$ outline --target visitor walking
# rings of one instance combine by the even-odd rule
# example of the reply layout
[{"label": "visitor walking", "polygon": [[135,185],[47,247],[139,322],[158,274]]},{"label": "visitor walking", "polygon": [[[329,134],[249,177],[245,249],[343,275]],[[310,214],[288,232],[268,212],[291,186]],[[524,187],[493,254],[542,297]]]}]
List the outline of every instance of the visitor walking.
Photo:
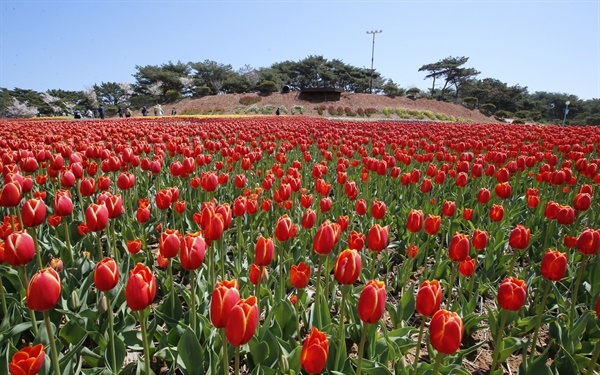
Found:
[{"label": "visitor walking", "polygon": [[105,113],[104,108],[102,104],[101,103],[98,109],[100,119],[104,119],[105,115]]}]

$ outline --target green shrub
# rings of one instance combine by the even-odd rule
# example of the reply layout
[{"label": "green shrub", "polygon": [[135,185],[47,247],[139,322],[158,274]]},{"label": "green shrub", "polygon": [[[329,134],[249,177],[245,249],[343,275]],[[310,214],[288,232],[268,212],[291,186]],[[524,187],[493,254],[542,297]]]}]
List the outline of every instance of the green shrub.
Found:
[{"label": "green shrub", "polygon": [[346,116],[353,117],[354,117],[358,114],[357,113],[353,111],[350,107],[345,107],[344,109]]},{"label": "green shrub", "polygon": [[420,115],[422,116],[421,112],[417,110],[413,109],[409,110],[408,109],[408,114],[414,117],[416,117]]},{"label": "green shrub", "polygon": [[320,105],[314,108],[319,114],[319,115],[323,115],[326,109],[327,109],[325,105],[323,104]]},{"label": "green shrub", "polygon": [[183,95],[179,91],[171,89],[169,90],[167,90],[165,94],[166,100],[171,103],[181,99]]},{"label": "green shrub", "polygon": [[211,88],[206,86],[198,86],[195,90],[195,95],[199,97],[203,97],[211,94],[212,92]]},{"label": "green shrub", "polygon": [[266,115],[269,114],[273,114],[274,111],[276,107],[274,105],[268,104],[270,105],[265,105],[260,111],[261,113]]},{"label": "green shrub", "polygon": [[235,114],[240,114],[241,112],[245,107],[246,106],[237,106],[235,109]]},{"label": "green shrub", "polygon": [[383,86],[383,90],[384,94],[390,96],[394,97],[394,96],[398,95],[399,90],[397,85],[393,83],[388,83]]},{"label": "green shrub", "polygon": [[[295,105],[291,107],[291,114],[294,115],[297,113],[298,113],[301,115],[305,114],[304,113],[304,109],[303,106],[299,105]],[[322,113],[318,113],[321,115],[322,115]]]},{"label": "green shrub", "polygon": [[372,117],[370,116],[377,113],[377,110],[374,108],[366,108],[364,111],[364,112],[367,117]]},{"label": "green shrub", "polygon": [[395,112],[393,108],[384,108],[383,107],[382,112],[385,116],[385,117],[390,118],[393,113]]},{"label": "green shrub", "polygon": [[408,98],[415,99],[419,97],[421,92],[421,90],[415,87],[408,89],[406,92]]},{"label": "green shrub", "polygon": [[500,110],[495,113],[495,117],[500,120],[504,120],[504,119],[513,117],[514,115],[514,114],[508,111],[504,110]]},{"label": "green shrub", "polygon": [[512,123],[515,124],[525,124],[525,119],[521,118],[516,118],[514,119],[513,119]]},{"label": "green shrub", "polygon": [[396,113],[400,118],[405,119],[410,119],[411,115],[407,113],[406,109],[402,108],[397,108],[396,111]]},{"label": "green shrub", "polygon": [[446,121],[450,118],[444,114],[440,113],[436,113],[435,116],[438,120],[442,121]]},{"label": "green shrub", "polygon": [[364,112],[363,108],[359,108],[357,109],[357,113],[360,117],[364,117],[365,115],[365,110]]},{"label": "green shrub", "polygon": [[117,115],[118,111],[118,107],[116,106],[105,106],[105,117],[113,117]]},{"label": "green shrub", "polygon": [[478,98],[474,97],[467,97],[463,99],[463,101],[464,105],[472,109],[475,108],[478,102]]},{"label": "green shrub", "polygon": [[248,108],[244,111],[245,114],[254,113],[254,114],[258,114],[260,110],[259,107],[255,104],[254,104]]},{"label": "green shrub", "polygon": [[436,116],[430,111],[426,110],[422,112],[422,114],[432,120],[435,120],[436,118]]},{"label": "green shrub", "polygon": [[281,105],[278,107],[280,111],[280,113],[288,115],[286,114],[288,114],[288,110],[287,109],[284,105]]},{"label": "green shrub", "polygon": [[495,111],[496,107],[494,104],[490,103],[486,103],[482,105],[481,105],[480,109],[479,109],[481,113],[488,116],[492,115]]},{"label": "green shrub", "polygon": [[239,100],[240,104],[242,104],[246,106],[254,104],[259,102],[263,99],[261,97],[254,95],[244,95],[246,96],[242,96]]},{"label": "green shrub", "polygon": [[421,113],[420,112],[417,116],[416,114],[416,119],[421,120],[422,120],[426,117]]},{"label": "green shrub", "polygon": [[269,93],[277,91],[276,84],[275,82],[271,81],[265,81],[260,84],[259,84],[258,88],[261,93]]}]

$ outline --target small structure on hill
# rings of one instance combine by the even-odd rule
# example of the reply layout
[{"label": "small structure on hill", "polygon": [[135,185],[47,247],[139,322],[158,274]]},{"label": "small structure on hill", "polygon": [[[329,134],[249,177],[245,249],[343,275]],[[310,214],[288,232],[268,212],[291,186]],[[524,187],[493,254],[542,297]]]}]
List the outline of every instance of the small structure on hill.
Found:
[{"label": "small structure on hill", "polygon": [[341,98],[341,94],[344,90],[337,88],[333,88],[323,87],[321,88],[305,88],[300,90],[299,99],[315,103],[319,102],[334,101],[339,101]]}]

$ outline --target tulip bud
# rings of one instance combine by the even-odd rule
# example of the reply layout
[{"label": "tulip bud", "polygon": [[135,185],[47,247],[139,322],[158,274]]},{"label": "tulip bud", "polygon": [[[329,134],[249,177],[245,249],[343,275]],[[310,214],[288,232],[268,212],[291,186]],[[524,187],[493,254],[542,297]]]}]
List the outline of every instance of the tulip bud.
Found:
[{"label": "tulip bud", "polygon": [[373,324],[379,321],[385,309],[386,299],[386,289],[385,284],[386,283],[374,280],[370,280],[363,289],[359,298],[357,309],[359,317],[363,322]]},{"label": "tulip bud", "polygon": [[117,285],[119,277],[119,271],[118,267],[116,263],[113,259],[107,257],[100,261],[96,266],[94,273],[94,282],[98,290],[103,291],[109,291]]},{"label": "tulip bud", "polygon": [[473,273],[475,269],[476,259],[472,259],[468,256],[467,255],[466,259],[459,264],[459,271],[462,275],[466,277],[470,277]]},{"label": "tulip bud", "polygon": [[46,206],[42,199],[31,199],[24,202],[21,212],[22,219],[24,226],[31,227],[35,227],[43,223],[45,219],[46,215]]},{"label": "tulip bud", "polygon": [[199,268],[203,263],[205,256],[206,243],[204,238],[199,231],[194,233],[186,234],[183,238],[183,246],[181,247],[180,258],[180,262],[183,268],[187,270],[194,270]]},{"label": "tulip bud", "polygon": [[26,298],[29,309],[41,312],[49,310],[53,308],[59,300],[61,292],[61,280],[57,272],[51,268],[47,268],[37,272],[31,279],[27,287],[26,294]]},{"label": "tulip bud", "polygon": [[461,262],[465,260],[469,253],[470,248],[469,235],[463,234],[456,232],[452,238],[449,247],[449,256],[452,261]]},{"label": "tulip bud", "polygon": [[374,224],[371,228],[368,233],[368,247],[371,251],[375,251],[377,252],[381,251],[386,248],[388,240],[388,236],[389,226],[382,227],[378,224]]},{"label": "tulip bud", "polygon": [[411,232],[416,233],[420,232],[423,226],[424,219],[424,215],[422,211],[413,209],[409,212],[407,222],[407,229]]},{"label": "tulip bud", "polygon": [[22,266],[27,264],[33,259],[35,252],[35,244],[33,238],[28,234],[26,230],[14,232],[7,236],[5,243],[5,252],[4,256],[7,263],[12,266]]},{"label": "tulip bud", "polygon": [[353,284],[357,281],[361,271],[361,266],[362,266],[360,254],[356,250],[346,249],[340,253],[336,259],[336,262],[334,268],[334,275],[337,282],[344,285],[348,285]]},{"label": "tulip bud", "polygon": [[554,251],[550,249],[547,249],[546,253],[542,260],[541,265],[541,272],[544,277],[549,280],[554,281],[558,281],[562,279],[566,271],[567,263],[567,258],[566,253],[562,253],[558,251]]},{"label": "tulip bud", "polygon": [[215,328],[222,328],[226,327],[230,312],[234,305],[236,305],[240,298],[237,281],[235,280],[229,281],[225,280],[220,282],[216,285],[212,295],[210,306],[210,319]]},{"label": "tulip bud", "polygon": [[135,311],[143,310],[151,304],[154,299],[156,292],[156,284],[155,279],[150,269],[139,262],[134,269],[130,271],[129,277],[125,291],[125,296],[128,307],[132,310]]},{"label": "tulip bud", "polygon": [[423,316],[432,316],[435,312],[439,310],[441,302],[442,294],[442,289],[440,285],[438,280],[431,281],[425,280],[421,285],[417,293],[416,298],[416,308],[417,312]]},{"label": "tulip bud", "polygon": [[527,287],[525,281],[513,277],[509,277],[503,281],[498,290],[498,303],[501,308],[512,311],[516,311],[520,309],[524,303],[526,298]]},{"label": "tulip bud", "polygon": [[526,249],[529,244],[530,238],[530,229],[524,227],[523,225],[519,224],[513,230],[510,235],[509,244],[513,249],[522,250]]}]

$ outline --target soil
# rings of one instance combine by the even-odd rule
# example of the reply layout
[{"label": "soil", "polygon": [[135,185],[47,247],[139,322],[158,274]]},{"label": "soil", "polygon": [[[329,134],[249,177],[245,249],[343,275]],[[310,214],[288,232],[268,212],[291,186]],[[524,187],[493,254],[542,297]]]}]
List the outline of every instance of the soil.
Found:
[{"label": "soil", "polygon": [[[288,115],[291,115],[291,108],[296,105],[303,107],[305,116],[318,117],[331,117],[326,109],[322,116],[315,107],[322,106],[347,107],[355,112],[359,109],[375,108],[378,112],[370,117],[376,119],[386,118],[381,111],[385,108],[395,109],[402,108],[407,110],[430,111],[434,114],[442,114],[474,123],[493,123],[498,122],[495,118],[486,116],[477,110],[470,109],[464,106],[456,104],[427,99],[411,99],[404,97],[392,97],[384,95],[370,94],[342,93],[339,100],[321,101],[315,101],[301,100],[299,92],[290,92],[288,93],[252,94],[227,94],[206,96],[201,98],[187,98],[172,104],[166,104],[162,106],[166,116],[170,115],[173,107],[179,115],[192,110],[203,112],[217,108],[223,109],[225,115],[236,114],[236,110],[242,114],[250,105],[243,106],[240,102],[240,98],[247,96],[258,96],[261,100],[256,104],[260,109],[267,105],[279,106],[283,105],[288,111]],[[400,120],[399,115],[391,114],[390,119]],[[140,108],[134,112],[134,116],[141,116]],[[153,114],[152,108],[148,106],[149,114]],[[346,118],[360,119],[360,116]]]}]

